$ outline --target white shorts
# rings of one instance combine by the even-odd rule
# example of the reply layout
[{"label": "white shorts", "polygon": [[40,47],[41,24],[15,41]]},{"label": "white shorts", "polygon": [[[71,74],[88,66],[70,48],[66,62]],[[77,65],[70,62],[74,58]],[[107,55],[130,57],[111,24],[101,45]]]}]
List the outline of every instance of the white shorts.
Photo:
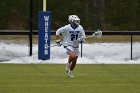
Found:
[{"label": "white shorts", "polygon": [[67,55],[69,51],[74,51],[78,57],[79,55],[79,47],[75,47],[77,48],[70,46],[64,46],[64,47],[66,50]]}]

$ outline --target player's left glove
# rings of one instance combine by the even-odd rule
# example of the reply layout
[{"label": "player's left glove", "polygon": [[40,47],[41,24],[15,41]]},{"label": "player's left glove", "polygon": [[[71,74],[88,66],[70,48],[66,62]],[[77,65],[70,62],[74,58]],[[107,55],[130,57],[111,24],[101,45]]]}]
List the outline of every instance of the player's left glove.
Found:
[{"label": "player's left glove", "polygon": [[61,40],[59,39],[55,41],[58,47],[60,47],[62,44]]},{"label": "player's left glove", "polygon": [[85,38],[83,37],[79,38],[76,40],[80,43],[85,42]]}]

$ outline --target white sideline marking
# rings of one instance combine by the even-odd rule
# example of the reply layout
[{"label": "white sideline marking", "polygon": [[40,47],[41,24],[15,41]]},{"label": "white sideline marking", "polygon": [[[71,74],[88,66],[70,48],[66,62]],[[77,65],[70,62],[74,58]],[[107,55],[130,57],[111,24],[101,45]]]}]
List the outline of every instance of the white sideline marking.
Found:
[{"label": "white sideline marking", "polygon": [[[117,86],[134,86],[138,84],[128,84],[124,83],[112,84],[102,84],[98,83],[100,84],[92,84],[94,85],[101,86],[99,85],[104,85]],[[7,85],[11,87],[20,86],[30,86],[34,87],[45,86],[50,86],[48,87],[54,86],[58,86],[55,84],[43,85],[39,84],[27,85],[17,85],[13,84],[15,85]],[[82,84],[81,88],[83,86],[87,87],[85,85],[87,84]]]}]

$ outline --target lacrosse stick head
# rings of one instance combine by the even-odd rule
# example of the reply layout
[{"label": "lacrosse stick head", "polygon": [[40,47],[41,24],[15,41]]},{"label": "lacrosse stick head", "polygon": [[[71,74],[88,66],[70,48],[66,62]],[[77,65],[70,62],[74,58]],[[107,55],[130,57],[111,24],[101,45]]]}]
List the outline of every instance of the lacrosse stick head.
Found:
[{"label": "lacrosse stick head", "polygon": [[98,31],[93,34],[95,35],[99,38],[101,38],[102,34],[102,31],[98,29],[96,30]]},{"label": "lacrosse stick head", "polygon": [[84,37],[86,38],[84,39],[89,38],[96,36],[99,38],[102,36],[102,31],[98,29],[97,30],[97,31],[90,36]]}]

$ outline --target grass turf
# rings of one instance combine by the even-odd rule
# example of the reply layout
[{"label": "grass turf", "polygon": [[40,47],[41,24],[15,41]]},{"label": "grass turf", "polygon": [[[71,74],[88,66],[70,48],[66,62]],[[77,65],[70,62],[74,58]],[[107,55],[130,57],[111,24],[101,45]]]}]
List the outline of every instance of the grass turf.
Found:
[{"label": "grass turf", "polygon": [[75,69],[73,73],[75,77],[71,79],[72,78],[68,78],[65,72],[65,65],[61,64],[11,64],[0,64],[0,93],[140,93],[140,65],[106,65],[102,64],[98,65],[82,65],[78,64]]}]

